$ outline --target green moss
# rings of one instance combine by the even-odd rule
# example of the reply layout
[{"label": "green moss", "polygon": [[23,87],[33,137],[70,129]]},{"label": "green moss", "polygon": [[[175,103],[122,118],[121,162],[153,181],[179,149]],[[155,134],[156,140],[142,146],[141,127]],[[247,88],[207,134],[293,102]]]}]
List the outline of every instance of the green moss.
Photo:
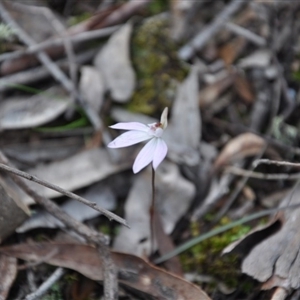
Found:
[{"label": "green moss", "polygon": [[170,30],[169,21],[162,15],[150,18],[145,21],[137,28],[133,34],[132,45],[132,57],[133,65],[136,71],[138,80],[137,88],[128,107],[132,111],[148,114],[159,113],[166,106],[170,106],[175,96],[177,84],[183,80],[187,75],[189,69],[186,64],[181,61],[177,58],[177,46],[170,38]]},{"label": "green moss", "polygon": [[92,14],[88,12],[85,12],[78,15],[74,16],[73,16],[69,18],[68,23],[69,26],[73,26],[82,22],[92,17]]},{"label": "green moss", "polygon": [[169,2],[171,1],[165,0],[154,0],[153,2],[152,0],[149,6],[149,13],[153,15],[158,14],[165,11],[169,9]]},{"label": "green moss", "polygon": [[53,284],[49,291],[45,296],[40,299],[44,300],[63,300],[63,296],[60,288],[60,284],[58,283],[54,283],[56,284]]},{"label": "green moss", "polygon": [[[239,281],[240,273],[239,260],[237,256],[232,254],[223,256],[221,254],[222,250],[233,241],[238,239],[250,231],[251,227],[244,225],[240,225],[230,230],[206,240],[191,248],[180,256],[182,263],[185,272],[197,272],[203,274],[208,274],[225,283],[229,287],[237,287]],[[193,237],[199,236],[201,233],[199,228],[199,224],[195,222],[191,224],[191,233]],[[223,218],[218,226],[221,226],[230,223],[229,218]]]}]

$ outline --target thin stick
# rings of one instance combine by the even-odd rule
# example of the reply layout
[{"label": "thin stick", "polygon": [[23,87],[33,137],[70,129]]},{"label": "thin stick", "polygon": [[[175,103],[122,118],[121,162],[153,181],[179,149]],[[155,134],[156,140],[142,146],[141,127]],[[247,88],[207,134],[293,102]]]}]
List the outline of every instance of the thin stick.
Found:
[{"label": "thin stick", "polygon": [[152,165],[152,196],[150,208],[149,212],[150,216],[150,234],[151,238],[150,240],[151,250],[150,254],[154,254],[155,244],[154,221],[155,200],[155,171]]},{"label": "thin stick", "polygon": [[105,209],[99,207],[95,202],[91,202],[86,199],[79,196],[60,187],[48,182],[31,175],[27,173],[11,167],[4,164],[0,163],[0,170],[6,171],[13,174],[20,176],[30,181],[32,181],[49,188],[58,192],[62,194],[78,201],[92,208],[106,216],[110,220],[114,220],[118,222],[127,227],[129,227],[125,220],[111,212]]},{"label": "thin stick", "polygon": [[25,297],[25,300],[33,300],[40,299],[52,286],[55,283],[65,274],[65,270],[62,268],[57,268],[47,280],[34,292],[30,294]]},{"label": "thin stick", "polygon": [[253,162],[253,165],[256,167],[260,164],[276,165],[279,166],[286,166],[299,168],[300,167],[300,163],[294,163],[286,161],[278,161],[266,159],[258,159]]},{"label": "thin stick", "polygon": [[247,4],[251,0],[243,0],[245,1],[237,0],[232,0],[228,5],[222,12],[218,14],[210,25],[209,25],[197,35],[193,39],[180,49],[178,54],[180,58],[186,60],[191,59],[195,52],[201,50],[206,44],[221,28],[228,20],[231,16],[240,10],[243,5]]},{"label": "thin stick", "polygon": [[259,46],[265,46],[267,42],[266,41],[265,39],[258,35],[245,28],[233,23],[229,22],[228,21],[225,25],[228,30],[247,39],[248,40]]},{"label": "thin stick", "polygon": [[252,178],[270,180],[295,180],[300,179],[300,173],[292,174],[278,173],[280,174],[266,174],[259,172],[255,172],[247,170],[240,168],[234,167],[230,166],[232,167],[227,167],[225,170],[226,173],[230,173],[235,175],[247,177]]},{"label": "thin stick", "polygon": [[[0,55],[0,62],[8,60],[16,59],[25,55],[32,54],[42,50],[46,50],[47,48],[61,46],[63,43],[64,38],[60,37],[56,37],[58,38],[53,38],[45,41],[38,44],[33,45],[24,50],[19,50],[12,52],[8,53],[4,53]],[[80,33],[69,37],[70,41],[75,44],[81,43],[87,41],[100,38],[106,37],[110,35],[121,27],[117,25],[101,29],[85,32]]]},{"label": "thin stick", "polygon": [[[23,71],[17,72],[17,73],[1,77],[0,82],[0,92],[15,88],[14,84],[29,84],[38,81],[42,80],[50,76],[49,70],[43,65]],[[76,57],[76,62],[79,64],[83,64],[92,59],[95,55],[98,49],[91,49],[78,54]],[[68,64],[65,58],[64,58],[57,61],[56,62],[59,67],[63,70],[68,70]]]}]

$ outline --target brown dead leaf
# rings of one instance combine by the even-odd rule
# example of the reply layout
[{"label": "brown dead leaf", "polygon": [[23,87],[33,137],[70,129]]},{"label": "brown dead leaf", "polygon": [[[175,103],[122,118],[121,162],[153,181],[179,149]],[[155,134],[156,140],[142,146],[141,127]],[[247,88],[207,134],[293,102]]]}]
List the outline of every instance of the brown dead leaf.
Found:
[{"label": "brown dead leaf", "polygon": [[230,140],[225,146],[222,150],[220,154],[217,158],[214,164],[214,169],[218,169],[224,166],[224,165],[232,163],[234,161],[239,160],[246,157],[255,155],[259,153],[264,148],[266,144],[264,140],[260,137],[252,133],[244,133]]},{"label": "brown dead leaf", "polygon": [[[199,287],[155,266],[150,264],[138,257],[123,253],[111,252],[112,258],[118,270],[118,274],[119,282],[125,285],[150,295],[158,299],[179,300],[179,299],[196,300],[209,300],[210,298]],[[77,271],[89,278],[95,280],[103,280],[102,271],[102,265],[96,249],[90,246],[75,244],[62,244],[40,243],[34,244],[23,244],[5,247],[0,248],[0,252],[6,255],[20,258],[25,260],[38,261],[47,257],[47,263],[57,266],[69,268]]]},{"label": "brown dead leaf", "polygon": [[221,79],[210,85],[209,85],[200,91],[199,96],[199,102],[200,108],[204,108],[208,107],[215,102],[226,89],[232,85],[234,77],[230,74],[227,76],[225,76]]},{"label": "brown dead leaf", "polygon": [[255,98],[255,96],[252,88],[249,81],[247,79],[243,74],[240,73],[235,76],[234,77],[234,86],[235,90],[237,93],[246,104],[251,104],[254,102]]},{"label": "brown dead leaf", "polygon": [[16,277],[17,273],[17,262],[16,258],[3,255],[0,254],[0,272],[1,276],[0,289],[0,298],[1,300],[5,300],[6,299],[10,289]]},{"label": "brown dead leaf", "polygon": [[236,59],[244,48],[246,44],[246,40],[245,39],[241,37],[238,37],[234,39],[222,46],[218,51],[220,58],[223,59],[223,60],[226,65],[226,66],[230,66]]}]

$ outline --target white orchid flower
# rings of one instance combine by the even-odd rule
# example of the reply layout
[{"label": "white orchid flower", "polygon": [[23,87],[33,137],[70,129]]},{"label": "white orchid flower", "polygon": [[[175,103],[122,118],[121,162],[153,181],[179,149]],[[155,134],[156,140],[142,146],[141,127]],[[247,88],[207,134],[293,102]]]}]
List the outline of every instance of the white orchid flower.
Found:
[{"label": "white orchid flower", "polygon": [[135,160],[133,166],[133,172],[137,173],[145,167],[152,162],[152,165],[155,170],[163,160],[166,156],[168,148],[165,142],[162,138],[163,133],[167,126],[168,122],[167,123],[168,108],[165,108],[161,116],[160,122],[155,123],[146,125],[138,122],[132,122],[118,123],[109,127],[111,128],[121,130],[130,130],[122,134],[107,145],[110,148],[120,148],[130,146],[139,143],[143,141],[150,140],[141,150]]}]

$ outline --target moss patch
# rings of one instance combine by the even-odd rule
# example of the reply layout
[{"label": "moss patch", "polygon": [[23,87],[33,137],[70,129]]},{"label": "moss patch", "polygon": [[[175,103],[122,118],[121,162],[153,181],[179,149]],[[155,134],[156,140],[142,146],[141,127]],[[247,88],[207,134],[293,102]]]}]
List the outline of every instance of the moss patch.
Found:
[{"label": "moss patch", "polygon": [[[226,284],[230,288],[238,287],[240,275],[241,276],[238,257],[235,255],[229,255],[221,256],[221,252],[227,245],[243,236],[245,234],[249,232],[251,228],[245,225],[241,225],[221,234],[206,240],[191,248],[180,256],[183,267],[185,272],[196,272],[200,274],[208,274]],[[195,222],[191,224],[191,233],[193,237],[199,236],[201,234],[199,224]],[[228,218],[224,217],[218,226],[226,225],[231,222]],[[212,284],[211,288],[215,288],[214,284]]]},{"label": "moss patch", "polygon": [[177,58],[177,47],[170,37],[170,31],[169,20],[163,16],[159,15],[148,19],[141,24],[133,33],[132,48],[132,57],[133,65],[136,71],[138,80],[137,84],[137,88],[128,107],[131,111],[144,113],[147,114],[160,113],[165,106],[170,106],[174,99],[178,82],[181,82],[187,75],[189,69],[188,66]]}]

